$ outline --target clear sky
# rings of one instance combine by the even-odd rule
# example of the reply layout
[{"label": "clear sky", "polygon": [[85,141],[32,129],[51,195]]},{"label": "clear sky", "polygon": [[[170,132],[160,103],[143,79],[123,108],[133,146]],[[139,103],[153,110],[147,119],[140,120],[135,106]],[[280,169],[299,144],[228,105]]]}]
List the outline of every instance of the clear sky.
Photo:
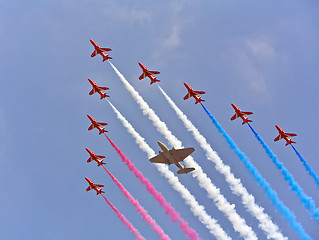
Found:
[{"label": "clear sky", "polygon": [[[158,172],[125,129],[105,100],[100,101],[98,95],[88,96],[91,87],[87,78],[109,88],[110,101],[120,111],[156,152],[160,151],[157,141],[169,144],[141,111],[109,64],[99,57],[90,58],[93,48],[88,39],[93,39],[102,47],[111,47],[112,62],[155,111],[173,133],[188,147],[194,147],[196,151],[192,155],[212,181],[261,239],[267,238],[258,227],[258,222],[244,208],[240,199],[232,193],[224,178],[206,158],[204,153],[168,104],[155,84],[150,86],[148,79],[138,81],[141,70],[137,63],[141,62],[152,70],[160,71],[160,85],[195,125],[223,160],[275,222],[289,239],[298,239],[297,235],[273,206],[199,105],[195,105],[193,99],[183,101],[186,90],[182,82],[186,82],[196,90],[206,91],[204,104],[276,191],[281,199],[296,215],[308,234],[315,239],[319,236],[318,223],[310,216],[246,125],[242,126],[240,120],[229,121],[234,113],[230,103],[235,103],[241,110],[254,112],[252,125],[308,195],[319,205],[319,189],[289,145],[285,148],[283,140],[275,143],[273,139],[279,134],[273,125],[277,124],[286,131],[297,133],[295,146],[315,172],[319,173],[319,155],[315,150],[319,133],[318,123],[319,85],[318,77],[319,47],[319,1],[269,1],[265,2],[247,1],[126,1],[76,0],[17,1],[0,1],[0,53],[1,57],[0,120],[0,239],[133,239],[134,237],[101,197],[85,190],[88,185],[85,176],[105,186],[106,197],[127,217],[146,239],[158,238],[116,186],[104,170],[86,162],[88,158],[86,147],[101,155],[106,155],[107,168],[145,208],[172,239],[187,239],[176,223],[172,223],[159,205],[127,168],[105,138],[87,130],[90,124],[86,114],[90,114],[99,121],[107,122],[108,135],[199,234],[202,239],[213,239],[212,235],[193,215],[182,199]],[[233,239],[241,239],[230,223],[189,173],[178,178]],[[176,173],[177,167],[169,166]]]}]

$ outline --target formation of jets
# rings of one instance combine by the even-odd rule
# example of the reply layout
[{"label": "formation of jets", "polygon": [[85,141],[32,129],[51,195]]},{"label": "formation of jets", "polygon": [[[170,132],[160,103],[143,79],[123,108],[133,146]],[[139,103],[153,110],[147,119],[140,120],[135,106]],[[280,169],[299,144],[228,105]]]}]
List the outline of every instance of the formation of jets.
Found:
[{"label": "formation of jets", "polygon": [[157,71],[153,71],[147,70],[149,69],[145,67],[142,63],[138,62],[139,66],[142,68],[143,72],[139,78],[139,80],[141,80],[145,78],[146,77],[147,77],[151,80],[150,84],[152,84],[156,82],[160,82],[161,81],[157,79],[155,75],[159,74],[161,73]]},{"label": "formation of jets", "polygon": [[291,133],[285,133],[284,130],[283,130],[277,125],[274,126],[278,129],[279,134],[274,140],[275,142],[281,139],[285,139],[286,141],[285,147],[286,146],[290,144],[295,143],[297,143],[293,141],[292,142],[291,137],[297,136],[297,134]]},{"label": "formation of jets", "polygon": [[103,60],[103,62],[109,59],[113,59],[111,57],[110,58],[106,52],[111,51],[113,50],[109,48],[101,48],[97,43],[90,39],[90,41],[94,47],[95,49],[91,55],[91,57],[94,57],[99,54],[102,56]]},{"label": "formation of jets", "polygon": [[235,113],[231,118],[231,120],[234,120],[240,117],[243,120],[242,125],[246,124],[244,123],[252,122],[252,120],[248,120],[247,115],[250,115],[254,113],[250,112],[244,112],[239,109],[235,104],[231,104],[235,111]]},{"label": "formation of jets", "polygon": [[170,150],[166,147],[167,146],[159,141],[158,140],[158,144],[163,151],[164,152],[159,151],[159,155],[156,156],[150,159],[149,158],[150,162],[156,163],[169,164],[167,165],[174,164],[180,169],[177,173],[179,174],[183,174],[188,173],[195,170],[195,168],[185,168],[187,167],[181,165],[180,162],[182,161],[193,152],[196,150],[193,148],[189,148],[177,149],[173,148]]},{"label": "formation of jets", "polygon": [[93,88],[89,93],[89,95],[93,95],[95,93],[99,93],[100,95],[100,99],[102,100],[103,98],[110,97],[110,96],[106,94],[105,90],[107,90],[110,88],[106,87],[99,87],[98,84],[97,84],[89,78],[88,79],[88,80],[91,84]]},{"label": "formation of jets", "polygon": [[[235,113],[231,118],[231,120],[234,120],[240,117],[243,120],[242,125],[243,125],[246,123],[252,122],[252,120],[249,120],[247,116],[247,115],[251,115],[254,113],[250,112],[244,112],[239,109],[234,103],[231,104],[235,111]],[[293,141],[292,142],[291,137],[297,136],[296,134],[292,133],[286,133],[277,125],[275,125],[276,129],[278,130],[279,134],[274,140],[275,142],[280,140],[281,139],[285,139],[286,141],[285,147],[286,146],[290,144],[295,143],[297,143]]]},{"label": "formation of jets", "polygon": [[185,100],[191,97],[194,97],[195,101],[196,100],[195,104],[202,102],[205,102],[205,100],[201,99],[199,95],[204,94],[206,93],[203,91],[194,91],[189,85],[184,82],[185,87],[187,88],[188,92],[183,99]]},{"label": "formation of jets", "polygon": [[[177,149],[173,148],[169,150],[162,142],[158,141],[158,144],[162,151],[159,151],[158,155],[149,159],[150,162],[154,163],[171,165],[172,164],[176,165],[179,169],[176,174],[186,174],[195,170],[193,167],[186,167],[180,163],[196,150],[192,147],[188,148]],[[139,77],[139,81],[147,77],[151,80],[150,84],[161,82],[154,76],[161,73],[158,71],[151,71],[140,62],[137,62],[142,69],[143,73]],[[196,91],[186,83],[184,81],[184,84],[188,91],[183,99],[186,100],[192,97],[195,99],[195,104],[206,102],[199,96],[206,93],[203,91]],[[101,87],[91,79],[88,80],[92,86],[92,90],[88,93],[91,95],[98,93],[101,100],[107,97],[111,97],[105,92],[110,88],[106,87]],[[94,47],[94,50],[90,57],[101,55],[104,61],[111,59],[106,52],[113,50],[109,48],[101,48],[97,43],[90,39],[90,41]],[[231,105],[235,111],[235,114],[231,117],[231,121],[241,117],[243,126],[246,123],[253,122],[246,117],[254,113],[241,111],[235,104],[231,103]],[[278,125],[274,125],[280,134],[274,139],[275,142],[281,139],[286,139],[286,146],[295,142],[291,140],[291,137],[298,136],[293,133],[285,133]],[[97,122],[94,118],[89,115],[87,115],[91,122],[91,126],[87,129],[90,131],[95,128],[99,130],[99,135],[103,133],[107,132],[104,127],[108,123]],[[87,162],[89,163],[93,161],[97,162],[97,166],[101,166],[105,164],[103,160],[106,156],[96,155],[92,150],[85,148],[90,156]],[[85,176],[86,181],[90,184],[86,191],[95,190],[97,195],[105,192],[101,189],[105,185],[96,184],[91,180]]]},{"label": "formation of jets", "polygon": [[102,187],[104,187],[104,185],[95,184],[93,181],[86,177],[85,178],[89,184],[89,187],[85,190],[88,191],[89,191],[93,189],[96,191],[96,195],[101,194],[106,192],[102,191]]},{"label": "formation of jets", "polygon": [[94,129],[95,128],[97,128],[99,131],[99,135],[103,133],[107,132],[103,126],[109,125],[106,123],[97,122],[94,118],[87,114],[87,117],[90,119],[91,123],[90,127],[87,129],[90,131]]},{"label": "formation of jets", "polygon": [[87,159],[87,163],[89,163],[93,161],[96,161],[98,165],[98,167],[104,164],[107,164],[103,162],[103,158],[105,158],[105,156],[97,155],[91,150],[87,148],[85,148],[87,152],[88,152],[90,156],[88,160]]}]

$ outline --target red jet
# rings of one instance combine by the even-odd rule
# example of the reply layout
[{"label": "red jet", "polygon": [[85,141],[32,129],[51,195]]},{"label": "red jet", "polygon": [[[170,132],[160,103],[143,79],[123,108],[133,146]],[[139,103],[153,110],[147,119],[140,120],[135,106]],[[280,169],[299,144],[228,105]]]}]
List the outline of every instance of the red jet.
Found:
[{"label": "red jet", "polygon": [[98,93],[99,93],[101,97],[100,99],[102,100],[104,98],[109,97],[111,96],[107,95],[105,91],[102,90],[107,90],[110,88],[106,87],[99,87],[98,84],[97,84],[93,81],[90,79],[87,80],[91,83],[91,84],[93,88],[89,93],[89,95],[92,95],[97,92]]},{"label": "red jet", "polygon": [[101,194],[106,192],[102,191],[102,187],[104,187],[104,185],[95,184],[93,181],[86,177],[85,178],[89,184],[89,187],[85,190],[88,191],[89,191],[93,189],[97,192],[96,195]]},{"label": "red jet", "polygon": [[201,99],[199,95],[204,94],[206,93],[203,91],[194,91],[189,85],[184,82],[185,87],[187,88],[188,92],[183,99],[185,100],[191,97],[194,97],[195,101],[196,100],[195,104],[202,102],[205,102],[205,100]]},{"label": "red jet", "polygon": [[150,85],[151,84],[152,84],[156,82],[160,82],[161,81],[157,79],[154,75],[159,74],[161,73],[157,71],[149,71],[142,63],[138,62],[139,66],[142,68],[143,72],[141,76],[140,75],[139,80],[141,80],[145,78],[145,77],[149,77],[151,81]]},{"label": "red jet", "polygon": [[234,109],[236,113],[231,117],[231,120],[234,120],[240,117],[243,120],[242,125],[246,124],[244,123],[252,122],[252,120],[248,120],[247,115],[250,115],[254,113],[250,112],[242,112],[235,104],[231,104]]},{"label": "red jet", "polygon": [[107,164],[103,162],[103,158],[105,158],[105,156],[98,155],[97,156],[94,152],[87,148],[85,148],[88,153],[90,154],[90,158],[87,161],[87,163],[89,163],[93,161],[96,161],[98,163],[98,167],[104,164]]},{"label": "red jet", "polygon": [[285,139],[286,141],[285,147],[286,146],[290,144],[295,143],[297,143],[293,141],[292,142],[291,137],[297,136],[297,134],[291,133],[286,133],[277,125],[275,125],[275,126],[279,132],[279,134],[274,140],[275,142],[281,139]]},{"label": "red jet", "polygon": [[92,124],[91,125],[88,129],[90,131],[95,128],[97,128],[99,131],[99,135],[103,133],[107,132],[103,126],[109,125],[107,123],[103,123],[97,122],[94,118],[89,115],[87,115],[89,119],[90,119]]},{"label": "red jet", "polygon": [[90,41],[94,47],[95,49],[93,53],[92,52],[91,57],[94,57],[99,54],[103,57],[103,63],[106,60],[111,59],[113,58],[109,57],[107,53],[104,52],[111,51],[113,50],[109,48],[102,48],[96,43],[92,40],[90,38]]}]

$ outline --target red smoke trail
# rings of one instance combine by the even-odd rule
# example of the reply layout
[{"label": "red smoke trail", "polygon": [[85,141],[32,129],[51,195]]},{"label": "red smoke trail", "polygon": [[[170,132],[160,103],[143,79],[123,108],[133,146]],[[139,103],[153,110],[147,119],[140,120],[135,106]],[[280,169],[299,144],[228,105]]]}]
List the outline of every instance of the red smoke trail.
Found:
[{"label": "red smoke trail", "polygon": [[128,228],[131,232],[135,235],[136,239],[141,240],[145,240],[145,239],[133,225],[116,209],[115,206],[112,205],[103,194],[101,194],[102,196],[105,200],[116,213],[117,215],[120,219]]},{"label": "red smoke trail", "polygon": [[181,218],[179,213],[167,202],[160,192],[157,191],[147,178],[146,179],[143,175],[135,166],[121,151],[109,138],[104,132],[105,136],[120,156],[123,162],[128,166],[129,170],[134,172],[135,176],[146,186],[147,191],[151,193],[156,200],[158,201],[161,206],[165,208],[165,214],[169,214],[171,217],[173,222],[177,222],[176,221],[180,222],[180,227],[187,236],[187,237],[191,239],[198,240],[200,239],[196,231],[189,227],[187,222],[183,219]]},{"label": "red smoke trail", "polygon": [[110,176],[112,179],[117,185],[123,193],[129,200],[137,209],[137,211],[141,214],[143,218],[161,238],[163,240],[170,240],[170,238],[166,235],[162,229],[148,213],[139,203],[136,199],[133,198],[133,197],[124,187],[105,167],[105,166],[102,165],[105,170]]}]

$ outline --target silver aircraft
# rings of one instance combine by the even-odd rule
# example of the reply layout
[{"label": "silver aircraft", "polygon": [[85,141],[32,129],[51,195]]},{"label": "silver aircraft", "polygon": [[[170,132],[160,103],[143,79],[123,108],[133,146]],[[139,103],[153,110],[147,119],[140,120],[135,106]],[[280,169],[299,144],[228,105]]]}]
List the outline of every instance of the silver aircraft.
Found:
[{"label": "silver aircraft", "polygon": [[187,168],[183,166],[178,162],[182,161],[193,152],[196,150],[193,148],[175,149],[174,147],[170,150],[162,143],[158,140],[158,144],[163,151],[164,152],[159,151],[159,155],[156,156],[150,159],[149,160],[154,163],[161,163],[170,165],[171,164],[175,164],[180,170],[176,173],[180,174],[184,174],[195,170],[195,168]]}]

